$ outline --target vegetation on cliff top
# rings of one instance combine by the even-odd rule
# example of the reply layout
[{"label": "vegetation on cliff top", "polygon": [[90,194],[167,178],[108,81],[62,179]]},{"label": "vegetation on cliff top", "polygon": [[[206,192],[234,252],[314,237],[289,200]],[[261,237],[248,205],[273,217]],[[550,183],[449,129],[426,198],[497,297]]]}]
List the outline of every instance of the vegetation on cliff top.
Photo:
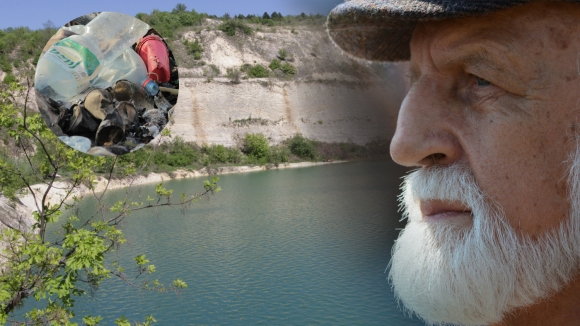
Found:
[{"label": "vegetation on cliff top", "polygon": [[[155,10],[148,14],[139,12],[135,17],[147,23],[164,37],[171,45],[176,32],[182,27],[201,26],[206,18],[221,20],[222,22],[219,28],[229,35],[233,35],[238,31],[247,34],[253,34],[253,29],[248,24],[271,27],[276,26],[307,25],[322,25],[325,19],[324,15],[307,15],[303,13],[299,15],[283,15],[278,12],[251,15],[236,15],[232,18],[228,13],[220,17],[203,13],[199,13],[194,9],[188,10],[185,4],[180,3],[170,12]],[[58,29],[50,20],[44,23],[44,28],[37,30],[32,30],[27,27],[21,27],[0,29],[0,71],[5,73],[4,78],[0,82],[7,84],[21,80],[28,76],[33,76],[34,69],[43,48],[50,38]],[[192,50],[192,55],[199,57],[203,50],[193,43],[189,45]]]}]

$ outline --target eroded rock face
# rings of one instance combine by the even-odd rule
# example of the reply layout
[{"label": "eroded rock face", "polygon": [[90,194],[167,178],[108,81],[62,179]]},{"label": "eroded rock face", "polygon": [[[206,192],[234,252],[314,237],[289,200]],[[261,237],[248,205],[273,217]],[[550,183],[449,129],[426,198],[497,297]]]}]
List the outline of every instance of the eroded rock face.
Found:
[{"label": "eroded rock face", "polygon": [[32,214],[32,210],[20,203],[11,201],[3,195],[0,195],[0,230],[8,227],[19,230],[24,231],[30,231],[33,223]]},{"label": "eroded rock face", "polygon": [[[176,40],[173,45],[175,55],[180,64],[180,98],[174,109],[169,125],[172,135],[191,142],[237,146],[246,133],[262,133],[273,143],[279,143],[299,132],[308,138],[326,142],[352,142],[363,144],[378,138],[390,139],[394,133],[399,107],[406,93],[405,66],[392,64],[382,65],[353,60],[332,44],[323,26],[298,26],[265,28],[250,35],[239,35],[229,37],[219,30],[204,28],[200,31],[185,32],[180,40]],[[285,49],[287,54],[282,62],[290,62],[296,69],[296,73],[290,77],[278,74],[279,70],[272,71],[269,78],[247,78],[243,74],[237,83],[225,72],[239,69],[244,65],[261,65],[268,68],[273,59],[281,60],[280,49]],[[200,60],[194,61],[181,43],[186,40],[200,42],[204,49]],[[210,65],[214,66],[221,72],[209,79],[211,70]],[[207,19],[203,27],[222,22]],[[207,64],[200,65],[201,60]]]}]

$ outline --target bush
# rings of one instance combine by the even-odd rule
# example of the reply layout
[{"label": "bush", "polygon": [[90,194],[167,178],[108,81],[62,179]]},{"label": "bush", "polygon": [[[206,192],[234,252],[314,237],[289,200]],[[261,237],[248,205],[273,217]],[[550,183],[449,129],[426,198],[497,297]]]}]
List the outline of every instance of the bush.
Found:
[{"label": "bush", "polygon": [[212,80],[213,80],[213,78],[220,75],[221,71],[219,67],[218,67],[214,64],[210,64],[207,69],[205,68],[203,69],[204,73],[204,76],[206,76],[208,80],[208,82]]},{"label": "bush", "polygon": [[185,44],[188,53],[193,55],[195,60],[200,60],[202,56],[203,55],[201,55],[204,50],[201,43],[196,39],[194,42],[190,42],[187,40],[184,41],[184,46]]},{"label": "bush", "polygon": [[34,58],[32,62],[33,65],[36,66],[39,60],[41,54],[40,52],[38,53],[34,56]]},{"label": "bush", "polygon": [[276,165],[288,162],[289,158],[289,151],[286,147],[275,146],[270,149],[270,152],[268,158],[268,162],[273,163]]},{"label": "bush", "polygon": [[220,68],[218,67],[214,64],[210,64],[209,66],[212,71],[215,75],[219,75],[221,72]]},{"label": "bush", "polygon": [[254,158],[260,162],[264,163],[270,154],[270,150],[268,142],[264,135],[260,134],[246,134],[244,139],[244,143],[243,147],[242,152],[250,157]]},{"label": "bush", "polygon": [[202,152],[208,156],[204,158],[202,163],[205,165],[220,163],[232,163],[236,164],[241,162],[241,155],[240,151],[236,148],[227,148],[222,145],[212,145],[203,145]]},{"label": "bush", "polygon": [[167,165],[173,167],[184,167],[190,165],[196,161],[198,161],[201,155],[200,151],[192,144],[184,142],[180,137],[176,137],[171,143],[161,145],[159,150],[155,150],[152,156],[153,163],[157,165]]},{"label": "bush", "polygon": [[304,137],[300,134],[296,134],[295,136],[287,140],[287,145],[291,152],[293,154],[301,158],[306,158],[311,160],[315,160],[317,155],[316,154],[316,147],[315,142]]},{"label": "bush", "polygon": [[263,66],[259,64],[254,65],[244,64],[241,69],[251,78],[262,78],[267,77],[269,76],[269,72],[266,67]]},{"label": "bush", "polygon": [[4,71],[2,72],[11,73],[12,71],[12,66],[10,62],[5,58],[4,57],[0,57],[0,70]]},{"label": "bush", "polygon": [[283,49],[279,49],[278,56],[279,59],[284,60],[285,60],[288,54],[286,49],[282,48]]},{"label": "bush", "polygon": [[240,83],[241,73],[239,69],[235,69],[227,68],[227,72],[226,75],[230,82],[237,84]]},{"label": "bush", "polygon": [[235,19],[233,20],[228,20],[224,22],[217,27],[218,30],[220,30],[224,32],[229,36],[234,36],[236,32],[236,30],[241,30],[244,34],[249,35],[253,34],[252,33],[252,28],[247,25],[240,20]]},{"label": "bush", "polygon": [[120,167],[124,167],[133,166],[137,169],[140,169],[145,166],[151,154],[151,149],[148,147],[146,147],[141,149],[131,152],[125,155],[121,155],[117,157],[117,163]]},{"label": "bush", "polygon": [[281,68],[281,61],[278,59],[273,59],[270,63],[269,68],[273,71]]},{"label": "bush", "polygon": [[18,82],[17,78],[10,72],[8,72],[4,77],[3,81],[5,84],[16,83]]},{"label": "bush", "polygon": [[289,63],[283,63],[280,67],[281,70],[287,75],[294,75],[296,72],[296,67]]},{"label": "bush", "polygon": [[292,64],[288,63],[287,62],[283,63],[278,59],[273,59],[275,60],[272,60],[269,66],[269,67],[273,72],[277,69],[281,70],[286,76],[291,76],[295,74],[296,74],[296,68]]}]

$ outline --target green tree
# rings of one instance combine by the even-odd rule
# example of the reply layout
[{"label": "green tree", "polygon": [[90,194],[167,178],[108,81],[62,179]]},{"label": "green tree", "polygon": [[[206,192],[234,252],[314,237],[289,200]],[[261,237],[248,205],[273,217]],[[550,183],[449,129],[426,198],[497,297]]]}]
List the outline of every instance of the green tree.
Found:
[{"label": "green tree", "polygon": [[[187,205],[201,197],[218,190],[217,179],[203,182],[204,191],[198,195],[181,194],[179,201],[173,199],[172,190],[164,188],[162,184],[157,185],[155,196],[147,198],[145,202],[136,202],[128,194],[109,207],[102,202],[104,193],[94,194],[99,202],[97,211],[81,215],[72,214],[65,217],[63,210],[75,208],[79,201],[72,193],[83,184],[94,191],[95,170],[102,169],[106,164],[105,158],[91,156],[72,149],[60,141],[48,128],[39,114],[30,114],[27,110],[28,89],[13,84],[0,90],[0,134],[4,135],[4,149],[17,153],[16,158],[0,156],[0,176],[3,193],[17,193],[21,187],[33,194],[36,206],[31,227],[3,222],[3,229],[0,233],[0,241],[4,246],[1,256],[3,269],[0,275],[0,324],[6,323],[8,316],[26,301],[33,298],[42,302],[43,308],[35,308],[26,313],[26,323],[37,325],[71,325],[70,319],[74,312],[75,297],[87,295],[86,286],[95,291],[104,279],[117,278],[138,288],[162,291],[169,289],[179,292],[188,286],[181,279],[175,279],[172,284],[165,286],[156,281],[147,282],[156,269],[144,255],[135,256],[136,275],[129,277],[122,266],[106,263],[105,257],[126,240],[118,226],[133,211],[177,205]],[[47,198],[55,189],[55,180],[57,172],[63,175],[67,185],[64,197],[55,203],[50,203]],[[64,217],[55,240],[46,237],[47,228]],[[98,316],[85,316],[82,321],[87,325],[97,325],[102,318]],[[109,177],[117,168],[117,159],[114,159],[108,170]],[[149,325],[156,321],[149,315],[141,325]],[[130,178],[138,175],[137,169],[126,170]],[[37,183],[45,189],[35,193],[32,188]],[[17,105],[16,98],[26,98],[24,106]],[[122,324],[127,321],[121,316],[115,323]],[[42,159],[33,159],[42,152]]]},{"label": "green tree", "polygon": [[244,143],[243,147],[242,152],[259,162],[264,163],[268,157],[270,152],[269,144],[267,140],[263,134],[246,134],[244,139]]},{"label": "green tree", "polygon": [[307,158],[305,159],[315,160],[317,155],[316,154],[316,149],[315,142],[304,137],[300,134],[296,134],[296,135],[286,141],[287,145],[291,152],[293,154],[301,158]]},{"label": "green tree", "polygon": [[186,6],[186,5],[182,3],[178,3],[172,11],[173,13],[180,12],[185,12],[187,7]]}]

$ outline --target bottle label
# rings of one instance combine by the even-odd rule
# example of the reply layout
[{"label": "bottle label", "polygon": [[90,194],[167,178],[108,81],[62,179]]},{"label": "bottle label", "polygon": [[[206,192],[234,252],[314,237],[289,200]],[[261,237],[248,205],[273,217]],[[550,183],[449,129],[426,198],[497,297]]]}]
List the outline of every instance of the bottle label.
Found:
[{"label": "bottle label", "polygon": [[81,90],[86,88],[90,83],[90,81],[96,77],[95,71],[100,67],[100,63],[98,59],[90,50],[78,43],[70,39],[66,38],[54,44],[46,54],[49,59],[71,73],[77,81],[77,88]]}]

